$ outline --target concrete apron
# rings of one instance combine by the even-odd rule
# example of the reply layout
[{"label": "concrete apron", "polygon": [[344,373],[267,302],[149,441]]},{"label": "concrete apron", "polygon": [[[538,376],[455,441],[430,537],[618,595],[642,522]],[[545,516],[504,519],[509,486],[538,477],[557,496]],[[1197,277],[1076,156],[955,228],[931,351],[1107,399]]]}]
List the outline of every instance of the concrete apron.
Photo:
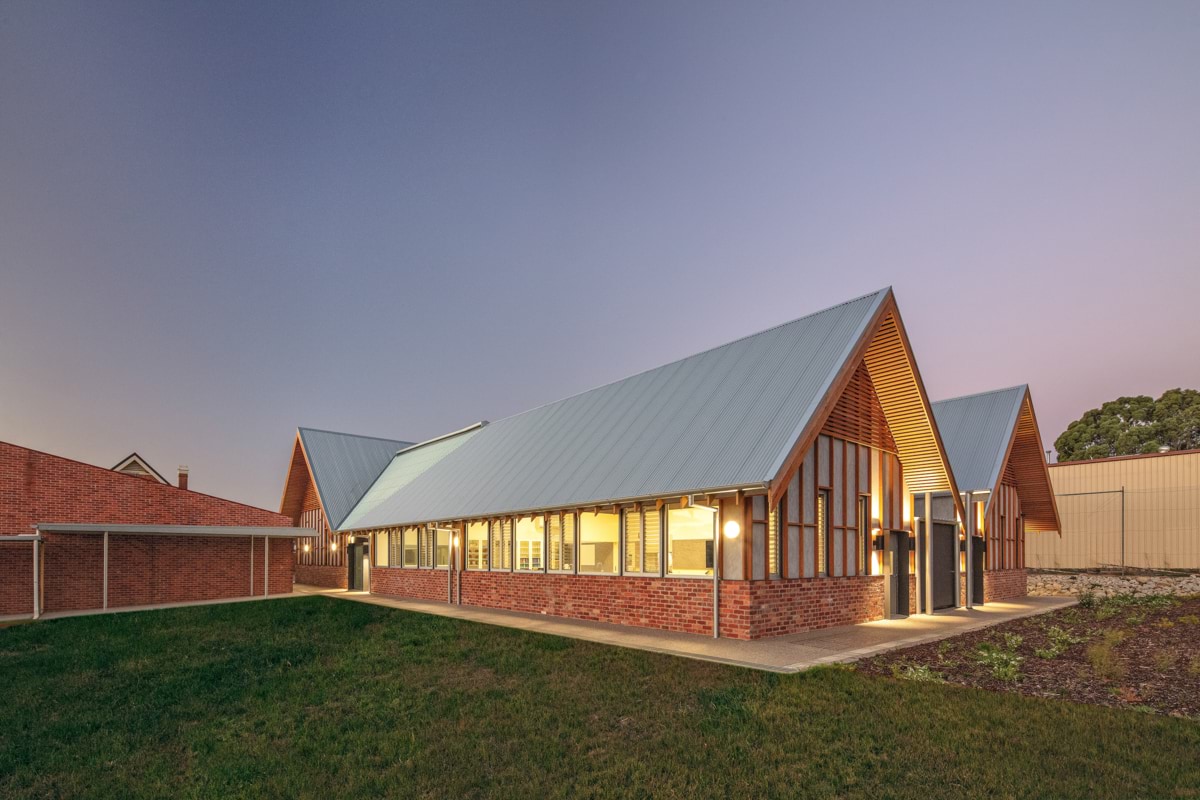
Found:
[{"label": "concrete apron", "polygon": [[318,594],[341,599],[620,646],[776,672],[795,673],[822,664],[851,662],[887,651],[935,641],[1004,622],[1076,604],[1075,598],[1053,597],[1028,597],[978,606],[973,610],[958,609],[894,620],[883,620],[756,640],[715,639],[705,636],[495,609],[297,585],[295,594]]}]

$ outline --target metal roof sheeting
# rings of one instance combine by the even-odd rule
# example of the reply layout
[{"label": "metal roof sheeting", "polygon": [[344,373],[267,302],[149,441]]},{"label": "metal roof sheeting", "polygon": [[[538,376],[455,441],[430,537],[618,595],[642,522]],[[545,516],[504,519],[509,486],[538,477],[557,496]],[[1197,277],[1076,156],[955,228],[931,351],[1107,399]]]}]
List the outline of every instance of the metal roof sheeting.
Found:
[{"label": "metal roof sheeting", "polygon": [[36,527],[39,531],[48,532],[73,533],[196,536],[258,537],[263,538],[312,538],[317,536],[317,531],[309,528],[272,526],[237,526],[125,524],[121,525],[102,523],[37,523]]},{"label": "metal roof sheeting", "polygon": [[407,485],[424,472],[460,447],[481,430],[479,425],[466,430],[410,447],[395,454],[391,461],[343,521],[342,528],[355,529],[359,521],[386,499]]},{"label": "metal roof sheeting", "polygon": [[1009,388],[935,402],[931,405],[959,491],[991,491],[996,485],[1027,391],[1026,384]]},{"label": "metal roof sheeting", "polygon": [[399,450],[411,446],[411,442],[340,433],[308,428],[299,428],[298,432],[317,488],[326,517],[331,527],[335,530]]},{"label": "metal roof sheeting", "polygon": [[885,289],[719,347],[493,423],[356,519],[355,529],[464,518],[765,484],[775,477],[776,468],[829,389],[836,376],[891,289]]}]

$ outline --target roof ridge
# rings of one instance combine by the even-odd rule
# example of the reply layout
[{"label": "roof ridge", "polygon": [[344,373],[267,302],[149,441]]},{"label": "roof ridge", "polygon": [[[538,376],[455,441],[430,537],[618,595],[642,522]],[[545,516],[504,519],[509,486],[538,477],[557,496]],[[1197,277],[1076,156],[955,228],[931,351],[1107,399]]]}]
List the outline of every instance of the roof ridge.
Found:
[{"label": "roof ridge", "polygon": [[885,287],[804,315],[737,338],[721,344],[673,360],[668,362],[633,373],[580,391],[501,418],[494,424],[516,418],[616,384],[621,383],[651,372],[669,367],[687,360],[711,353],[747,340],[788,326],[833,310],[893,290],[890,285]]},{"label": "roof ridge", "polygon": [[340,436],[349,436],[357,438],[368,439],[397,443],[401,444],[405,446],[410,446],[417,443],[404,440],[345,432],[301,426],[297,426],[297,431],[308,431],[328,434]]},{"label": "roof ridge", "polygon": [[949,398],[945,398],[932,402],[931,405],[936,405],[949,402],[964,400],[991,394],[997,394],[1018,389],[1028,389],[1029,384],[1025,383],[997,389],[982,391],[964,395]]}]

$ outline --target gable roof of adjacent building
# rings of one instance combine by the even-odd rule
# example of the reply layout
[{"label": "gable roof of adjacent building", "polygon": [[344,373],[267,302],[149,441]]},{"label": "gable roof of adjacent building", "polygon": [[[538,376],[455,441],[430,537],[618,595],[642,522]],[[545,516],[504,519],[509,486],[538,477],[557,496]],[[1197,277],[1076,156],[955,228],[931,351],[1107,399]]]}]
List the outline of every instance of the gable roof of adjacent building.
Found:
[{"label": "gable roof of adjacent building", "polygon": [[335,530],[345,518],[398,451],[411,446],[412,442],[351,434],[301,427],[298,431],[298,441],[302,449],[328,523]]},{"label": "gable roof of adjacent building", "polygon": [[[340,529],[355,530],[641,500],[682,494],[772,488],[784,468],[793,462],[798,443],[810,439],[859,362],[874,363],[867,347],[885,337],[874,362],[882,387],[880,398],[883,407],[924,421],[901,425],[897,445],[913,454],[911,479],[932,489],[955,489],[889,287],[741,339],[501,420],[475,430],[393,488],[365,496]],[[878,367],[886,358],[903,367]]]},{"label": "gable roof of adjacent building", "polygon": [[168,480],[164,477],[136,452],[133,452],[112,467],[112,471],[134,476],[147,478],[163,484],[169,484]]},{"label": "gable roof of adjacent building", "polygon": [[964,492],[991,492],[989,504],[1000,486],[1006,466],[1012,467],[1028,529],[1039,531],[1059,531],[1057,511],[1028,385],[1015,386],[934,402],[932,407],[957,483]]}]

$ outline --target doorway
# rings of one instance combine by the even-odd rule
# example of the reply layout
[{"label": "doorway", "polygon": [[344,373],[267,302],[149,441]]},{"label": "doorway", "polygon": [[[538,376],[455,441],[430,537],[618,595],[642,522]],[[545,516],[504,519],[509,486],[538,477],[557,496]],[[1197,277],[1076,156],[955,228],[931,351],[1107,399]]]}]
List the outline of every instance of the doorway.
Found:
[{"label": "doorway", "polygon": [[887,579],[885,585],[885,608],[889,618],[907,617],[909,615],[910,601],[909,591],[910,541],[908,531],[889,531],[885,562]]},{"label": "doorway", "polygon": [[932,590],[934,610],[957,607],[955,592],[957,586],[955,571],[958,539],[956,527],[952,524],[934,522],[932,526]]},{"label": "doorway", "polygon": [[348,573],[347,588],[351,591],[369,591],[369,556],[367,540],[355,539],[350,542],[347,547]]},{"label": "doorway", "polygon": [[984,569],[986,546],[986,541],[983,537],[977,536],[973,538],[972,557],[972,605],[984,605]]}]

